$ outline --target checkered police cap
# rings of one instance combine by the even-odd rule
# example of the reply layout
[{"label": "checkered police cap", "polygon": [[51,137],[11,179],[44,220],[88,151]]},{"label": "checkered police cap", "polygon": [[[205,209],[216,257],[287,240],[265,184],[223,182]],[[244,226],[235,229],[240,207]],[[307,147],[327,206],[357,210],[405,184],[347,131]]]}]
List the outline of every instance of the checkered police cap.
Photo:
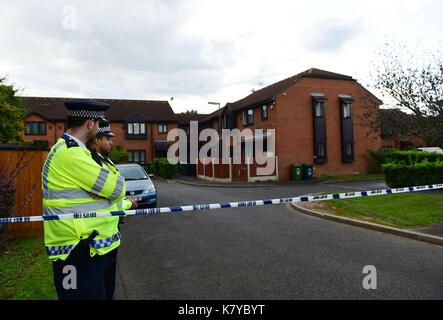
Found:
[{"label": "checkered police cap", "polygon": [[116,135],[112,133],[110,128],[110,124],[108,123],[100,123],[98,133],[97,131],[97,136],[101,135],[105,136],[109,136],[112,137]]},{"label": "checkered police cap", "polygon": [[73,100],[69,100],[64,102],[68,112],[68,118],[93,119],[99,119],[101,123],[105,123],[109,122],[105,119],[105,112],[110,106],[109,104],[96,101],[89,99],[77,99]]}]

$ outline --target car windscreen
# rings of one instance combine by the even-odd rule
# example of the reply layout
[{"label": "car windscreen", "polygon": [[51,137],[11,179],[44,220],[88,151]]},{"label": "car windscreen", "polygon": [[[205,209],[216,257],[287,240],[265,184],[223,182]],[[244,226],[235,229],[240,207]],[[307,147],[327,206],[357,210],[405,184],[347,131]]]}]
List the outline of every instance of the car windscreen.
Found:
[{"label": "car windscreen", "polygon": [[120,167],[118,169],[121,174],[125,179],[126,180],[140,180],[149,179],[149,178],[146,174],[142,168],[138,167]]}]

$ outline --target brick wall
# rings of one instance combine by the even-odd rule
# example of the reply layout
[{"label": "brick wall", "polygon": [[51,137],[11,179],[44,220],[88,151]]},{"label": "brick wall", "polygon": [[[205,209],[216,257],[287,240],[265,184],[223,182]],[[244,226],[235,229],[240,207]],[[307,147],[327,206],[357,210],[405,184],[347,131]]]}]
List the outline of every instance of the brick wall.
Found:
[{"label": "brick wall", "polygon": [[[146,123],[146,131],[147,135],[146,139],[126,139],[125,132],[125,122],[111,122],[111,131],[116,135],[112,139],[113,143],[113,147],[122,146],[125,150],[129,151],[134,150],[144,150],[146,155],[146,161],[151,162],[156,155],[155,152],[155,142],[157,139],[166,140],[167,138],[167,133],[159,133],[158,124],[160,123]],[[163,123],[167,124],[167,128],[168,132],[173,129],[178,127],[176,123]]]},{"label": "brick wall", "polygon": [[[111,122],[111,131],[116,135],[112,139],[114,147],[121,145],[126,150],[145,150],[146,157],[146,161],[152,161],[155,156],[155,150],[153,142],[157,139],[166,140],[167,138],[167,133],[159,133],[158,124],[160,123],[147,123],[146,125],[147,139],[126,139],[125,132],[125,122]],[[65,122],[58,122],[48,121],[41,117],[35,114],[31,114],[26,118],[24,122],[46,122],[46,135],[24,135],[24,141],[39,140],[48,140],[49,144],[49,147],[52,147],[65,131]],[[176,123],[166,123],[168,131],[178,127]]]},{"label": "brick wall", "polygon": [[[367,149],[378,150],[380,146],[380,137],[376,133],[366,137],[368,129],[359,125],[355,115],[364,111],[365,100],[363,96],[369,94],[357,82],[351,81],[330,79],[304,78],[299,82],[278,95],[275,108],[276,114],[276,149],[279,160],[279,178],[290,179],[290,163],[314,163],[314,143],[312,102],[311,93],[323,93],[328,100],[325,107],[327,138],[327,149],[328,161],[324,164],[314,164],[314,176],[348,174],[368,172]],[[351,95],[355,100],[352,107],[352,114],[354,122],[354,148],[355,160],[350,163],[342,163],[342,156],[340,110],[339,94]]]}]

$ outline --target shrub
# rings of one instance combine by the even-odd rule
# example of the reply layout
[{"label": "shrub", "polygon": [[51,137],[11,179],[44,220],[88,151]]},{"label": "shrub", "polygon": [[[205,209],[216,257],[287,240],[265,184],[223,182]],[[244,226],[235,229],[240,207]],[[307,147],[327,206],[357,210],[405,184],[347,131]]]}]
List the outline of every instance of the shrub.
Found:
[{"label": "shrub", "polygon": [[126,159],[128,158],[128,153],[123,147],[119,146],[115,147],[117,148],[112,148],[109,154],[109,156],[113,162],[117,164],[122,162]]},{"label": "shrub", "polygon": [[437,161],[431,162],[425,159],[424,161],[407,164],[403,162],[401,163],[396,162],[387,163],[382,165],[382,170],[385,176],[385,180],[388,186],[395,188],[410,186],[414,186],[436,184],[443,183],[443,161]]},{"label": "shrub", "polygon": [[373,170],[380,172],[382,165],[392,162],[398,163],[409,164],[419,163],[425,161],[434,162],[439,161],[443,161],[443,154],[438,153],[434,152],[416,151],[412,150],[406,151],[394,150],[380,150],[377,152],[371,151],[373,150],[368,150],[372,161],[372,166]]},{"label": "shrub", "polygon": [[154,173],[153,166],[153,162],[147,162],[145,165],[147,173],[149,174],[153,174]]},{"label": "shrub", "polygon": [[153,172],[155,176],[159,176],[160,174],[160,163],[161,159],[164,159],[162,158],[157,158],[153,159]]},{"label": "shrub", "polygon": [[47,140],[31,140],[26,143],[26,145],[30,146],[34,146],[46,148],[49,148],[49,141]]},{"label": "shrub", "polygon": [[177,166],[178,165],[169,163],[168,159],[166,158],[157,158],[153,160],[153,167],[154,175],[158,175],[163,177],[165,178],[169,178],[174,177],[177,172]]}]

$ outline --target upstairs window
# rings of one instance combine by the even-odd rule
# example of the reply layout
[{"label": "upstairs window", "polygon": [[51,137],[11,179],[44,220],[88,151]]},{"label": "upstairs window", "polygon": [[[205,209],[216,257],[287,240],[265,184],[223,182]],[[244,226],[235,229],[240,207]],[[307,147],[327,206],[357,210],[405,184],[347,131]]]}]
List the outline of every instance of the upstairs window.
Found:
[{"label": "upstairs window", "polygon": [[382,123],[381,130],[381,134],[382,138],[391,138],[393,135],[393,131],[392,126],[390,126],[384,123]]},{"label": "upstairs window", "polygon": [[324,107],[325,105],[323,101],[318,101],[316,102],[315,103],[315,117],[318,118],[323,117],[324,115]]},{"label": "upstairs window", "polygon": [[243,125],[250,125],[254,123],[254,110],[252,109],[248,109],[247,111],[243,111]]},{"label": "upstairs window", "polygon": [[268,118],[268,110],[267,105],[263,105],[262,108],[262,120],[267,120]]},{"label": "upstairs window", "polygon": [[249,125],[254,123],[254,110],[252,109],[248,109],[247,112],[247,124]]},{"label": "upstairs window", "polygon": [[343,109],[343,118],[346,119],[351,117],[352,109],[352,105],[349,103],[343,103],[342,107]]},{"label": "upstairs window", "polygon": [[146,133],[145,127],[145,123],[135,122],[129,122],[127,125],[127,131],[128,135],[145,135]]},{"label": "upstairs window", "polygon": [[159,133],[167,133],[167,125],[165,124],[159,124],[158,129],[159,129]]},{"label": "upstairs window", "polygon": [[46,122],[25,122],[25,134],[28,135],[46,135]]}]

